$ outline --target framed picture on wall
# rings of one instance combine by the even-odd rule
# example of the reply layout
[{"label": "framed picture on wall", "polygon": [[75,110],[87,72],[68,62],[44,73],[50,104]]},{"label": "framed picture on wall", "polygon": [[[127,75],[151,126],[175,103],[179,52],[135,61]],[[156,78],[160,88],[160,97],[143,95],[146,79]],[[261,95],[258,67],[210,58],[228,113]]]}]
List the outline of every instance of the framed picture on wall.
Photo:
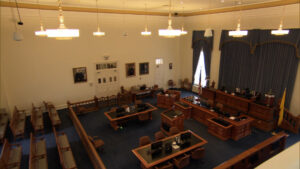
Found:
[{"label": "framed picture on wall", "polygon": [[73,71],[74,83],[87,82],[87,72],[86,67],[79,67],[77,68],[73,68]]},{"label": "framed picture on wall", "polygon": [[171,70],[173,67],[172,63],[169,63],[169,69]]},{"label": "framed picture on wall", "polygon": [[149,74],[149,62],[143,62],[145,63],[140,63],[139,66],[139,71],[140,75],[144,75]]},{"label": "framed picture on wall", "polygon": [[135,70],[135,63],[127,63],[125,67],[126,67],[126,77],[132,77],[136,75]]}]

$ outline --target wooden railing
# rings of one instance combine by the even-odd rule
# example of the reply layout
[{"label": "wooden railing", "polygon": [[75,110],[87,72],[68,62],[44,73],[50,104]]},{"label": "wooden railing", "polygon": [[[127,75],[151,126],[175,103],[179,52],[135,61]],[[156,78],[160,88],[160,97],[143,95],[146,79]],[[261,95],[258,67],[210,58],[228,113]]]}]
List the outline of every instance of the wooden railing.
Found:
[{"label": "wooden railing", "polygon": [[281,132],[276,135],[260,143],[249,149],[225,162],[214,168],[215,169],[250,169],[254,168],[263,162],[282,151],[285,147],[286,139],[288,136],[285,132]]},{"label": "wooden railing", "polygon": [[299,133],[300,123],[300,115],[296,116],[293,115],[286,109],[285,108],[283,120],[280,126],[279,127],[286,130],[290,131],[297,134]]},{"label": "wooden railing", "polygon": [[106,168],[99,155],[95,148],[88,138],[88,136],[82,125],[74,111],[72,106],[68,103],[69,115],[79,136],[82,142],[89,157],[92,162],[94,169],[106,169]]}]

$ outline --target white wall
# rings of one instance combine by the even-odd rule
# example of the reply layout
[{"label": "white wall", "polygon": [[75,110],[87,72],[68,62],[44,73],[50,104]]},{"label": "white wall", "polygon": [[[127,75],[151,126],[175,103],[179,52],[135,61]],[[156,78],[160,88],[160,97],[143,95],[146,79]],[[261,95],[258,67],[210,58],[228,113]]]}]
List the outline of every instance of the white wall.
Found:
[{"label": "white wall", "polygon": [[[102,38],[97,38],[92,36],[92,32],[96,30],[96,13],[64,12],[65,19],[65,23],[68,28],[80,28],[80,38],[67,41],[60,41],[52,39],[41,38],[34,36],[34,31],[39,29],[38,10],[22,9],[20,11],[24,25],[21,29],[25,39],[19,42],[13,40],[13,33],[15,30],[10,9],[1,7],[1,14],[1,83],[3,83],[6,94],[1,92],[1,97],[6,97],[7,104],[1,104],[1,107],[6,107],[11,111],[15,105],[21,108],[29,109],[32,103],[37,105],[41,105],[43,100],[54,102],[56,106],[61,107],[65,106],[67,100],[74,101],[78,101],[92,98],[95,94],[95,63],[104,62],[103,55],[110,55],[109,61],[118,61],[120,73],[120,84],[128,88],[133,85],[141,84],[154,85],[155,58],[164,58],[164,76],[165,81],[173,78],[176,82],[180,76],[179,39],[167,39],[158,37],[157,32],[158,28],[167,28],[167,17],[149,17],[149,27],[154,35],[150,37],[143,37],[139,34],[144,28],[144,16],[128,15],[123,20],[123,15],[113,14],[101,14],[102,30],[107,32],[107,36]],[[46,28],[58,28],[58,11],[41,11],[43,16]],[[87,67],[88,77],[88,83],[74,84],[72,70],[75,67]],[[136,62],[136,77],[130,78],[125,78],[125,63]],[[150,75],[139,76],[138,69],[138,63],[150,61]],[[129,37],[124,37],[121,36],[124,31],[128,31]],[[168,65],[171,61],[173,64],[173,69],[169,70]]]},{"label": "white wall", "polygon": [[[191,46],[192,38],[192,30],[205,30],[208,26],[215,30],[214,45],[212,53],[211,66],[211,79],[215,81],[217,87],[218,83],[219,72],[220,56],[219,45],[221,34],[221,29],[235,29],[236,27],[239,12],[231,12],[229,13],[216,14],[188,17],[185,21],[187,28],[190,33],[186,36],[181,38],[180,45],[181,45],[180,52],[182,67],[181,78],[188,78],[192,81],[192,50]],[[274,7],[270,8],[251,10],[241,12],[241,29],[277,29],[279,25],[281,14],[282,16],[283,7]],[[285,6],[284,23],[284,28],[299,28],[300,23],[299,12],[299,4]],[[291,103],[290,110],[293,114],[298,115],[300,114],[300,63],[298,69],[296,80]]]}]

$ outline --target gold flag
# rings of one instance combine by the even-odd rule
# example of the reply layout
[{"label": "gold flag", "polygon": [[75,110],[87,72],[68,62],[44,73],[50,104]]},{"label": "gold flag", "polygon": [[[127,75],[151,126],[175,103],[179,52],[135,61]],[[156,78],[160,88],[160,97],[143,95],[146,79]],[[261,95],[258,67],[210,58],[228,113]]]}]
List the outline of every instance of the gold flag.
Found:
[{"label": "gold flag", "polygon": [[278,122],[278,126],[280,126],[280,124],[281,124],[283,120],[284,110],[284,106],[286,94],[286,87],[285,89],[281,100],[280,109]]}]

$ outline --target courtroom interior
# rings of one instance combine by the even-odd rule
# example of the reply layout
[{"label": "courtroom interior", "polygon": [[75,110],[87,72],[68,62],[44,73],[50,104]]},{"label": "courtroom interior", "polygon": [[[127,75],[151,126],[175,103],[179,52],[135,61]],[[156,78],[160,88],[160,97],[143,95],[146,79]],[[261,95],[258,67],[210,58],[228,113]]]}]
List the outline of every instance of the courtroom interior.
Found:
[{"label": "courtroom interior", "polygon": [[300,0],[83,0],[0,0],[0,158],[0,169],[177,169],[300,169],[300,65]]}]

